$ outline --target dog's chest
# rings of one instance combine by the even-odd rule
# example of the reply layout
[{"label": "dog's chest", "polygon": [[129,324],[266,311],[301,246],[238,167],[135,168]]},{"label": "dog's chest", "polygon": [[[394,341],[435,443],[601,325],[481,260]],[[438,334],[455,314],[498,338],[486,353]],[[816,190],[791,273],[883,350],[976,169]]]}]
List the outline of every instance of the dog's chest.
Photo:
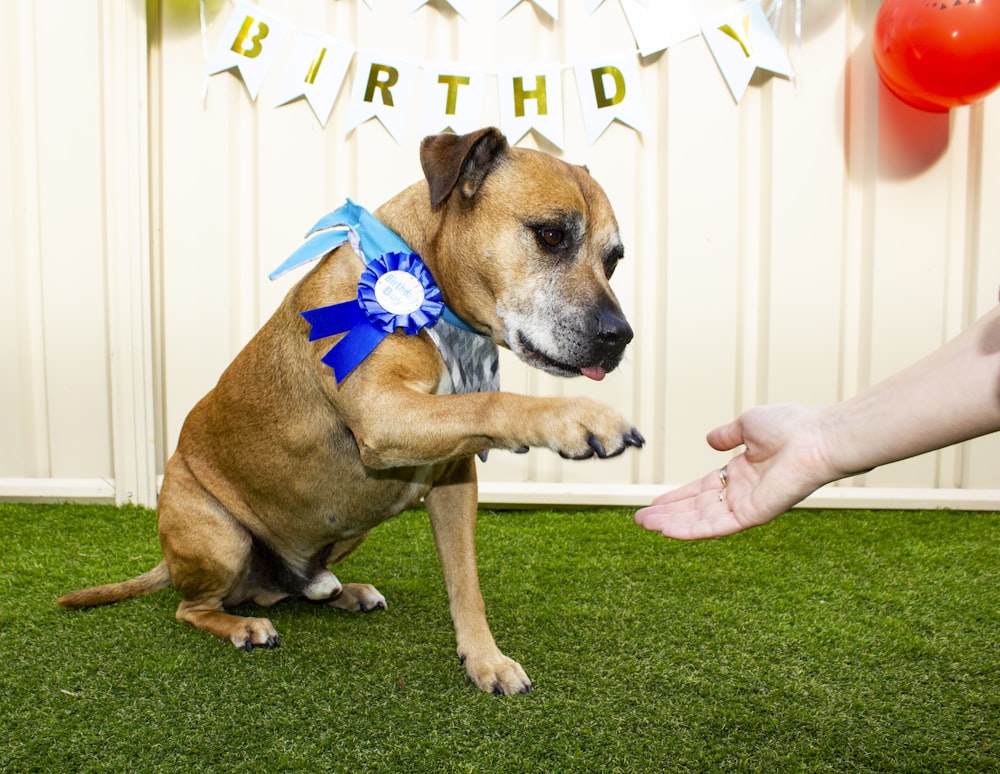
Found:
[{"label": "dog's chest", "polygon": [[391,516],[397,515],[407,508],[413,505],[428,493],[432,486],[435,474],[439,467],[435,465],[424,465],[413,469],[412,478],[408,485],[404,485],[400,491],[397,499],[390,508]]},{"label": "dog's chest", "polygon": [[436,479],[443,469],[440,464],[430,464],[409,468],[395,468],[379,472],[370,471],[367,482],[356,489],[344,489],[331,510],[328,505],[317,512],[318,517],[321,513],[320,530],[308,542],[318,544],[351,539],[369,531],[383,522],[398,515],[419,502],[431,489]]},{"label": "dog's chest", "polygon": [[445,372],[438,390],[439,394],[469,393],[499,390],[499,362],[497,346],[490,339],[442,321],[437,325],[427,330],[444,360]]}]

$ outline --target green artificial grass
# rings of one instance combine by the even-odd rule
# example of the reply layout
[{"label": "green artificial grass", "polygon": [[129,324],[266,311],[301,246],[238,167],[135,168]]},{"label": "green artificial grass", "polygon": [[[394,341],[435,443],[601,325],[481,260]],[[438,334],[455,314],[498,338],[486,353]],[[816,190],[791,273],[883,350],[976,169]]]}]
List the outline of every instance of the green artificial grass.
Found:
[{"label": "green artificial grass", "polygon": [[284,602],[266,612],[282,635],[282,648],[248,653],[174,620],[177,595],[173,589],[102,608],[74,612],[57,607],[54,598],[70,589],[131,577],[159,561],[154,516],[149,510],[93,506],[4,504],[0,511],[0,772],[554,772],[793,771],[949,772],[1000,771],[1000,513],[796,511],[763,528],[718,541],[679,543],[639,529],[626,510],[481,513],[478,534],[480,574],[492,629],[503,651],[522,663],[535,685],[530,694],[499,698],[473,689],[457,659],[447,601],[425,513],[412,511],[382,526],[335,571],[342,580],[372,582],[388,597],[388,611],[354,615],[301,601]]}]

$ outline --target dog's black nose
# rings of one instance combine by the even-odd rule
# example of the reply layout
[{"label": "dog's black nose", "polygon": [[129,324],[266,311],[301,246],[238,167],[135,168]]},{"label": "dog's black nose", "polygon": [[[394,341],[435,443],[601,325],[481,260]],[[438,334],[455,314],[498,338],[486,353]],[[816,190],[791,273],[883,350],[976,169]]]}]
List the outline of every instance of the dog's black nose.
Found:
[{"label": "dog's black nose", "polygon": [[632,328],[618,310],[604,309],[599,312],[597,323],[596,338],[600,347],[607,351],[621,352],[633,338],[634,334]]}]

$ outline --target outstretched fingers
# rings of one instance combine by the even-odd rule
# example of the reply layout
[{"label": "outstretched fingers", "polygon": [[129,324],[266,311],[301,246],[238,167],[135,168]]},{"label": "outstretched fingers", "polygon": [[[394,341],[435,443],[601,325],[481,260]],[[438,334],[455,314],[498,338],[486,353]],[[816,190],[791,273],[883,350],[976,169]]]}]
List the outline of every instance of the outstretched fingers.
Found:
[{"label": "outstretched fingers", "polygon": [[704,493],[719,489],[720,482],[717,469],[702,477],[682,486],[659,495],[651,504],[655,506],[686,502]]},{"label": "outstretched fingers", "polygon": [[[737,457],[724,467],[710,471],[700,478],[656,498],[651,505],[639,510],[635,515],[635,522],[646,529],[659,532],[665,536],[685,540],[692,540],[725,536],[746,529],[749,525],[740,520],[736,514],[732,498],[740,496],[732,491],[732,474],[729,469],[735,462],[737,469],[741,469],[741,458]],[[741,473],[737,473],[736,489],[746,496],[746,482],[742,481]]]},{"label": "outstretched fingers", "polygon": [[745,529],[723,503],[716,497],[713,503],[705,507],[688,510],[671,510],[658,506],[649,506],[638,511],[635,516],[636,523],[651,531],[659,532],[664,536],[682,540],[696,540],[729,535]]}]

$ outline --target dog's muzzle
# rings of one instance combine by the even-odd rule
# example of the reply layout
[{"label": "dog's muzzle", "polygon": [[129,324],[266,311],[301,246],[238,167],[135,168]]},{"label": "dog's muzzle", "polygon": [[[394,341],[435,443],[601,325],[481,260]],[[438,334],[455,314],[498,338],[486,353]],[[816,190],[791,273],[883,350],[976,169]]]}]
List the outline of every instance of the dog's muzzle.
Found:
[{"label": "dog's muzzle", "polygon": [[603,309],[592,315],[581,325],[579,320],[568,319],[556,329],[551,339],[553,343],[546,347],[537,343],[523,330],[517,333],[517,347],[512,347],[522,360],[535,367],[560,376],[583,375],[598,381],[619,365],[626,347],[634,336],[631,326],[616,309]]}]

